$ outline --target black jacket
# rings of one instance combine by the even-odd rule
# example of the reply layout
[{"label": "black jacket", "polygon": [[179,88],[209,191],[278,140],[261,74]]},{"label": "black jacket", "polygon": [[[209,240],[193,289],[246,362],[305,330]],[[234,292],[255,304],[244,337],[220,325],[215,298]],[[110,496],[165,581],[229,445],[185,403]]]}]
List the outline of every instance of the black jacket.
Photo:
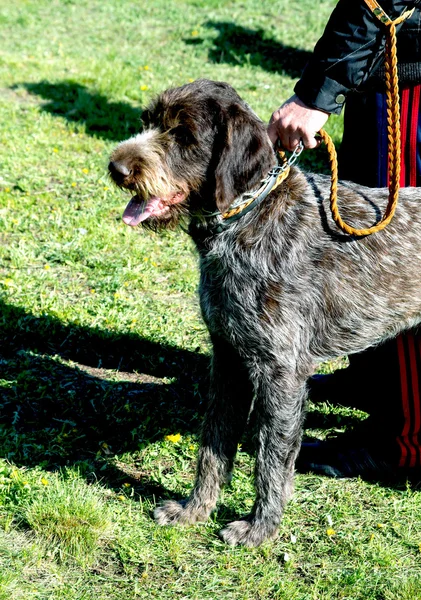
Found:
[{"label": "black jacket", "polygon": [[[323,35],[316,45],[311,59],[304,70],[301,78],[295,86],[295,92],[302,101],[309,106],[331,113],[340,114],[348,94],[357,88],[361,89],[370,82],[379,84],[382,79],[382,63],[384,59],[385,27],[372,13],[363,0],[340,0],[332,13]],[[399,79],[401,84],[421,82],[421,0],[379,0],[380,7],[393,19],[398,17],[404,11],[416,6],[412,16],[399,26],[397,38]]]}]

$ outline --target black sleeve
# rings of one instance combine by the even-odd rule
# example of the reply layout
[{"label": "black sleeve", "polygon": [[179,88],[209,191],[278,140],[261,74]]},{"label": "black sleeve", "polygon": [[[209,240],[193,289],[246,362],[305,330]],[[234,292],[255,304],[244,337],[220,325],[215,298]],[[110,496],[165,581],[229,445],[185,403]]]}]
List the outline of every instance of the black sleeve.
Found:
[{"label": "black sleeve", "polygon": [[[302,101],[309,106],[331,113],[340,114],[348,92],[363,83],[381,58],[384,50],[386,28],[374,15],[363,0],[339,0],[329,20],[323,35],[316,45],[312,56],[295,88],[295,92]],[[380,0],[379,5],[394,20],[404,11],[421,4],[421,0]]]}]

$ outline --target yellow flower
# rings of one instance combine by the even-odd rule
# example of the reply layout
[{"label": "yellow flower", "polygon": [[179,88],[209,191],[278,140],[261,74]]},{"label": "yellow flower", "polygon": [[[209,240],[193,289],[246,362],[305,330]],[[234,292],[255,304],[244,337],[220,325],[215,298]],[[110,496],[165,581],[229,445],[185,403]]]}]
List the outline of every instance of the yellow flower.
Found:
[{"label": "yellow flower", "polygon": [[197,30],[193,30],[191,33],[192,36],[195,37],[199,35],[199,31]]},{"label": "yellow flower", "polygon": [[327,535],[330,537],[336,534],[336,531],[334,529],[330,528],[326,530]]},{"label": "yellow flower", "polygon": [[103,187],[104,191],[108,191],[109,189],[109,187],[105,186],[104,185],[104,189]]},{"label": "yellow flower", "polygon": [[122,495],[120,495],[116,497],[121,501],[125,501],[126,499],[126,497]]},{"label": "yellow flower", "polygon": [[123,484],[123,487],[127,488],[131,487],[131,484],[126,482],[126,483]]},{"label": "yellow flower", "polygon": [[8,187],[6,187],[5,190],[6,193],[10,192],[10,188]]},{"label": "yellow flower", "polygon": [[49,267],[51,266],[47,264],[44,266],[44,270],[50,270],[51,267]]},{"label": "yellow flower", "polygon": [[57,148],[53,148],[53,152],[57,153],[59,150]]},{"label": "yellow flower", "polygon": [[90,293],[93,294],[97,293],[96,292],[96,290],[92,288],[91,290],[90,288]]},{"label": "yellow flower", "polygon": [[83,168],[82,171],[83,173],[87,174],[89,173],[89,169],[85,168]]},{"label": "yellow flower", "polygon": [[143,85],[140,87],[141,91],[145,91],[148,90],[148,86],[147,85]]},{"label": "yellow flower", "polygon": [[386,527],[385,526],[384,524],[380,523],[378,523],[377,526],[379,529]]},{"label": "yellow flower", "polygon": [[149,70],[150,69],[148,65],[146,65],[142,68],[145,70]]},{"label": "yellow flower", "polygon": [[13,285],[13,280],[10,278],[5,278],[7,279],[3,280],[3,284],[7,287],[9,287]]},{"label": "yellow flower", "polygon": [[178,434],[164,436],[167,441],[171,441],[172,443],[176,443],[180,441],[182,436],[181,435],[180,433],[176,433]]},{"label": "yellow flower", "polygon": [[77,185],[77,183],[76,182],[72,182],[71,185],[72,187],[76,187]]},{"label": "yellow flower", "polygon": [[41,479],[41,483],[45,486],[49,485],[49,481],[46,478],[42,477]]}]

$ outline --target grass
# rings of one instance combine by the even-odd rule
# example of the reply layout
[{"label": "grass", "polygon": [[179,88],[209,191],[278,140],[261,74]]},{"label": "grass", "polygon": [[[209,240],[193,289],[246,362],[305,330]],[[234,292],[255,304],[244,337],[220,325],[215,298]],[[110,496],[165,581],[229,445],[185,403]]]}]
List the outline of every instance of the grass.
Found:
[{"label": "grass", "polygon": [[[248,432],[243,440],[232,485],[224,491],[217,513],[204,525],[187,528],[158,529],[150,516],[158,499],[187,495],[193,481],[198,428],[205,403],[209,344],[197,305],[197,261],[189,238],[178,232],[160,236],[131,230],[120,223],[125,198],[109,184],[106,174],[107,157],[116,143],[138,130],[141,106],[162,89],[200,77],[230,81],[264,120],[289,94],[335,2],[330,0],[296,2],[237,0],[180,0],[156,2],[56,0],[18,0],[0,3],[0,433],[0,599],[150,599],[321,600],[413,600],[421,597],[421,497],[413,485],[389,487],[357,480],[335,481],[309,475],[297,475],[295,495],[288,506],[277,541],[252,550],[225,547],[216,534],[225,523],[249,510],[253,497],[253,448]],[[350,427],[363,416],[352,410],[326,404],[310,407],[307,433],[318,436]],[[325,151],[306,152],[301,162],[305,167],[327,170]],[[338,144],[341,132],[341,119],[331,119],[328,129]]]}]

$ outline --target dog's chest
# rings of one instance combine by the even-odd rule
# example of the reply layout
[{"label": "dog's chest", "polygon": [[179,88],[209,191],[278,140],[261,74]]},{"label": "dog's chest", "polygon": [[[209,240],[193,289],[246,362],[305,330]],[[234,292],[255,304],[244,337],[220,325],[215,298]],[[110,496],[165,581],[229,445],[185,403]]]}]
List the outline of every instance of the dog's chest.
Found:
[{"label": "dog's chest", "polygon": [[237,257],[231,257],[227,254],[222,257],[211,254],[201,258],[201,273],[199,290],[202,313],[205,321],[210,332],[228,338],[232,341],[251,336],[259,330],[258,317],[262,284],[262,268],[258,274],[249,261],[239,261]]}]

